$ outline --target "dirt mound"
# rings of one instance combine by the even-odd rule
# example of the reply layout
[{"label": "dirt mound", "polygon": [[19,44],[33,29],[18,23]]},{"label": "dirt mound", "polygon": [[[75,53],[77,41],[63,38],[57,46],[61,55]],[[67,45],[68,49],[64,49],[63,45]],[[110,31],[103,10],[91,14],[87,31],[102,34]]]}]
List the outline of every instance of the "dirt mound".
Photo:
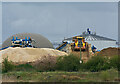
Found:
[{"label": "dirt mound", "polygon": [[119,48],[108,47],[110,48],[106,48],[100,51],[97,55],[103,56],[110,57],[118,55],[118,51],[120,50]]},{"label": "dirt mound", "polygon": [[46,63],[48,66],[48,63],[50,67],[50,65],[54,65],[56,62],[56,58],[59,56],[68,55],[67,53],[53,49],[47,48],[20,48],[18,47],[14,48],[10,47],[10,48],[0,51],[0,54],[3,56],[0,56],[0,59],[1,59],[0,62],[0,63],[4,61],[3,60],[3,59],[8,57],[8,61],[11,61],[15,64],[22,64],[29,63],[37,67],[39,66],[37,65],[44,65],[45,67]]}]

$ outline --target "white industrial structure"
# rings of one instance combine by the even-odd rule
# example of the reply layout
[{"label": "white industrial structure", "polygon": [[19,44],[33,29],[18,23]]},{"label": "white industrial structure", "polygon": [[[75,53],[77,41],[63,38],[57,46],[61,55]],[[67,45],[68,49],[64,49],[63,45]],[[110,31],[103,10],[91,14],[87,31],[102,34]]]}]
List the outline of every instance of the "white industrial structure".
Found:
[{"label": "white industrial structure", "polygon": [[[97,50],[101,50],[105,48],[112,47],[116,47],[116,40],[104,37],[96,35],[95,31],[94,33],[90,33],[92,32],[88,30],[90,29],[87,29],[87,32],[83,32],[83,33],[84,34],[80,35],[77,36],[81,36],[85,38],[85,41],[89,43],[89,45],[90,43],[92,48],[93,44],[97,49]],[[70,38],[64,39],[63,42],[67,42],[66,41],[71,43],[73,38],[72,37]]]}]

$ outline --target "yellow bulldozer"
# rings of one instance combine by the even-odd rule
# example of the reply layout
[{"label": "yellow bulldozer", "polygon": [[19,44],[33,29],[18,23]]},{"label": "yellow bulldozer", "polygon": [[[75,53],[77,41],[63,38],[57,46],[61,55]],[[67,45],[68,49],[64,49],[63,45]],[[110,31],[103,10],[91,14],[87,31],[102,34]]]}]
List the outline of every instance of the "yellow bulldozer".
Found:
[{"label": "yellow bulldozer", "polygon": [[89,43],[85,42],[85,38],[84,37],[76,36],[74,37],[73,38],[73,43],[71,43],[72,52],[73,51],[80,51],[80,47],[82,51],[87,51],[88,49],[88,44]]}]

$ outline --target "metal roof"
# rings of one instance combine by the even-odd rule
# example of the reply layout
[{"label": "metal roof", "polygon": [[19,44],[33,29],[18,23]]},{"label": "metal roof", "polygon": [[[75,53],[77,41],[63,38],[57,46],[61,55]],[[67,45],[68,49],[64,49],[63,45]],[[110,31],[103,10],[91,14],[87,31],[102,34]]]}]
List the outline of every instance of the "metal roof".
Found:
[{"label": "metal roof", "polygon": [[[99,41],[97,40],[101,41],[99,40],[104,41],[116,41],[116,40],[105,37],[100,36],[95,34],[83,34],[81,35],[77,35],[83,37],[84,37],[86,41]],[[63,40],[72,40],[73,37],[69,38]]]}]

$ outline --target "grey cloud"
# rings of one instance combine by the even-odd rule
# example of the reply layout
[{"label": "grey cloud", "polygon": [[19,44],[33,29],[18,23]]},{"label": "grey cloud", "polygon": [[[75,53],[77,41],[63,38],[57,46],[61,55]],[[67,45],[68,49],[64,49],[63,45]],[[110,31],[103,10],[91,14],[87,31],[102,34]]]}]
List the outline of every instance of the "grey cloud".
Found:
[{"label": "grey cloud", "polygon": [[72,36],[81,34],[84,31],[89,27],[94,31],[96,30],[97,33],[104,36],[117,39],[116,34],[117,36],[117,28],[118,30],[117,23],[117,3],[93,3],[92,2],[88,3],[82,3],[84,2],[78,3],[44,3],[38,2],[40,3],[3,3],[3,39],[5,40],[8,36],[16,33],[25,32],[37,33],[41,34],[49,39],[49,40],[54,41],[58,40],[60,41],[65,37],[70,37]]}]

